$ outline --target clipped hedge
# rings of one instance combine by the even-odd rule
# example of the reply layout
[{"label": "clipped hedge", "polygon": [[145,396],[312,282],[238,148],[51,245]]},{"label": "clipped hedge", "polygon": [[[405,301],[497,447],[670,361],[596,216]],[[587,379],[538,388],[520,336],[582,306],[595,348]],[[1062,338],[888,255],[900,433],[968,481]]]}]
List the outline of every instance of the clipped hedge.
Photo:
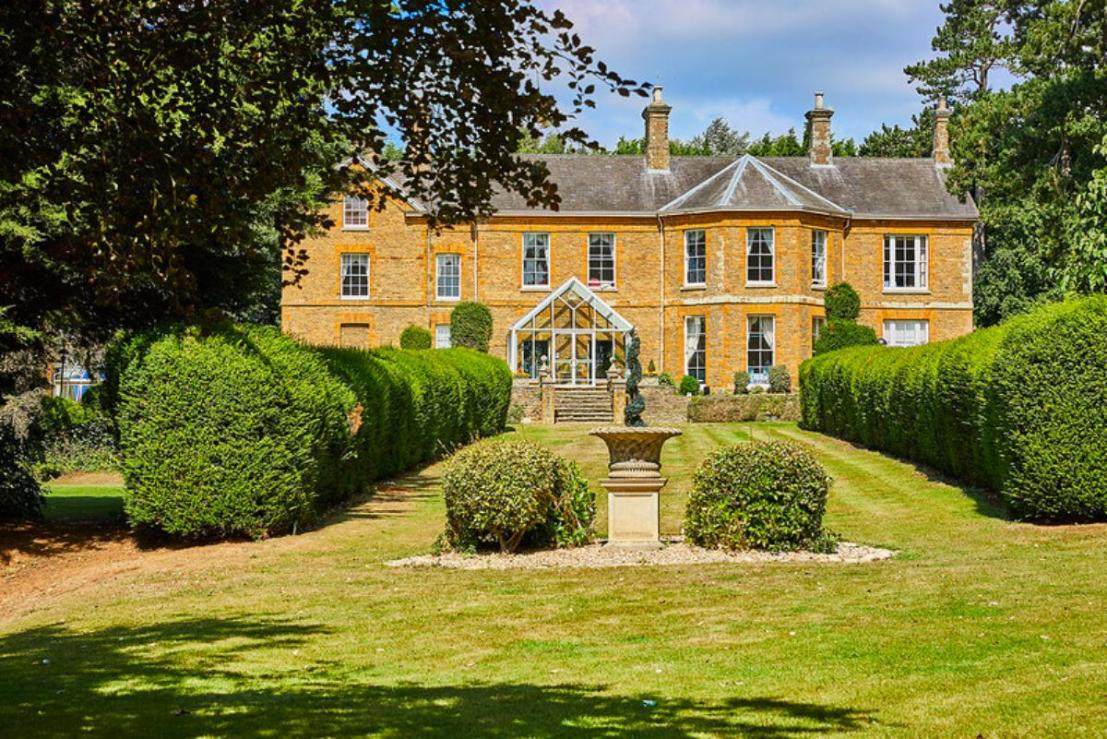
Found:
[{"label": "clipped hedge", "polygon": [[206,336],[193,329],[140,337],[114,351],[123,375],[117,385],[118,422],[127,492],[124,505],[133,525],[187,538],[245,536],[258,537],[285,532],[312,521],[318,511],[367,488],[369,482],[405,470],[475,438],[500,432],[504,425],[511,388],[510,374],[502,361],[467,350],[428,351],[321,349],[302,345],[271,328],[222,326]]},{"label": "clipped hedge", "polygon": [[820,355],[841,349],[854,346],[877,345],[879,342],[874,329],[868,326],[859,324],[852,320],[840,319],[830,319],[821,329],[813,347],[815,355]]},{"label": "clipped hedge", "polygon": [[730,422],[776,420],[798,421],[800,417],[800,406],[798,394],[758,393],[760,394],[718,394],[707,396],[693,397],[688,406],[688,420],[695,422]]},{"label": "clipped hedge", "polygon": [[505,426],[511,393],[512,377],[504,361],[467,349],[404,351],[387,348],[368,350],[341,348],[323,348],[318,350],[335,376],[351,389],[361,407],[352,448],[358,474],[371,481],[390,476],[424,462],[450,453],[460,445],[501,432]]},{"label": "clipped hedge", "polygon": [[186,538],[246,535],[256,537],[287,531],[312,519],[320,500],[334,500],[352,491],[339,487],[341,461],[348,445],[347,413],[357,404],[353,393],[330,375],[320,356],[270,328],[226,327],[204,337],[194,330],[173,331],[150,341],[146,336],[136,342],[143,352],[121,351],[129,358],[118,386],[118,423],[126,484],[125,509],[132,525]]},{"label": "clipped hedge", "polygon": [[493,328],[493,320],[490,310],[482,303],[474,301],[464,301],[455,306],[450,315],[451,344],[456,347],[464,347],[487,353]]},{"label": "clipped hedge", "polygon": [[1083,521],[1107,519],[1107,297],[1099,296],[1046,306],[997,326],[958,339],[907,349],[879,347],[852,348],[807,360],[800,369],[803,425],[927,464],[972,484],[999,490],[1017,516],[1042,521]]}]

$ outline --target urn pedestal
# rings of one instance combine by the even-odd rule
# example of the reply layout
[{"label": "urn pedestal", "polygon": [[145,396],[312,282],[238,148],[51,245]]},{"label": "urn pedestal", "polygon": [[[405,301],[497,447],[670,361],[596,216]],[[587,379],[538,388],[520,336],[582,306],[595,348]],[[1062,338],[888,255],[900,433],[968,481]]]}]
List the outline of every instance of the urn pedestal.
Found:
[{"label": "urn pedestal", "polygon": [[608,493],[608,545],[619,546],[660,547],[660,518],[659,495],[668,480],[660,475],[660,452],[665,441],[682,433],[678,428],[613,426],[594,429],[589,433],[604,440],[609,450],[609,476],[600,482]]}]

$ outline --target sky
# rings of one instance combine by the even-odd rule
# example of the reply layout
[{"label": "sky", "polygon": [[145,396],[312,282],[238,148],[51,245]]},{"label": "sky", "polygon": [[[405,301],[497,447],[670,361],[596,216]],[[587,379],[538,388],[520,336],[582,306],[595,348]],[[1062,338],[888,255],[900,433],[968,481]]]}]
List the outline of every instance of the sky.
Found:
[{"label": "sky", "polygon": [[[666,102],[671,105],[670,136],[686,140],[700,132],[714,117],[721,116],[739,130],[750,130],[755,137],[767,131],[778,134],[793,126],[802,134],[805,112],[813,106],[815,90],[825,91],[827,106],[835,110],[832,126],[836,138],[854,137],[858,142],[882,123],[907,125],[923,103],[903,72],[904,66],[934,56],[929,44],[943,17],[936,0],[539,0],[537,4],[546,9],[561,8],[573,22],[583,41],[596,49],[596,56],[624,76],[661,85]],[[588,111],[579,119],[587,132],[610,148],[620,136],[641,137],[643,98],[600,95],[596,111]]]}]

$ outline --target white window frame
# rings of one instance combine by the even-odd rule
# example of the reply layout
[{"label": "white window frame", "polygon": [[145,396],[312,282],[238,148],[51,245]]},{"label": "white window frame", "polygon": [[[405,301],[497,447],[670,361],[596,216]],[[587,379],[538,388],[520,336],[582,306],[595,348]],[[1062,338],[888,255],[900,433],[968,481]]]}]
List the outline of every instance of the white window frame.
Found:
[{"label": "white window frame", "polygon": [[[350,195],[345,195],[343,203],[343,230],[368,230],[368,200]],[[350,217],[355,214],[361,214],[356,219]]]},{"label": "white window frame", "polygon": [[813,230],[811,244],[811,260],[812,278],[811,283],[813,288],[825,288],[827,283],[827,254],[828,232],[824,230]]},{"label": "white window frame", "polygon": [[[769,379],[769,371],[776,361],[775,350],[775,315],[748,315],[747,320],[746,349],[746,367],[751,379],[751,385],[767,386]],[[751,344],[754,336],[754,321],[760,322],[765,320],[769,322],[768,326],[769,330],[765,332],[763,324],[758,323],[759,330],[756,334],[763,338],[768,337],[768,350],[770,357],[769,365],[757,365],[764,370],[756,375],[754,367],[750,362],[750,352],[762,353],[766,351],[763,347],[752,348]]]},{"label": "white window frame", "polygon": [[[450,330],[450,324],[444,323],[435,325],[434,340],[434,347],[437,349],[446,349],[452,347],[452,338]],[[445,330],[443,337],[443,329]]]},{"label": "white window frame", "polygon": [[814,316],[812,319],[812,334],[811,347],[813,353],[815,345],[822,331],[825,329],[826,321],[825,316]]},{"label": "white window frame", "polygon": [[[929,288],[928,280],[929,274],[928,262],[929,258],[928,238],[923,235],[888,234],[884,236],[883,249],[883,278],[884,292],[927,292]],[[912,268],[911,276],[915,285],[897,285],[897,268],[909,266]],[[910,261],[900,259],[897,253],[900,241],[905,248],[909,240],[914,249],[914,259]],[[906,277],[907,272],[901,272]]]},{"label": "white window frame", "polygon": [[[462,267],[462,255],[458,253],[440,253],[435,256],[436,272],[435,284],[436,288],[436,299],[440,301],[458,301],[461,297]],[[453,278],[454,282],[450,286],[455,287],[456,291],[452,293],[443,291],[443,278]],[[444,268],[446,262],[452,259],[456,270],[453,274],[445,273]]]},{"label": "white window frame", "polygon": [[[545,291],[550,289],[551,267],[551,243],[550,234],[546,232],[526,232],[522,235],[521,284],[522,290],[541,290]],[[545,274],[546,279],[545,283],[527,283],[527,265],[529,260],[537,265],[538,257],[527,258],[527,248],[536,249],[544,247]],[[536,274],[536,270],[531,271]]]},{"label": "white window frame", "polygon": [[[587,277],[587,284],[590,289],[616,289],[617,279],[616,234],[612,232],[597,232],[588,234]],[[603,249],[608,247],[610,251],[609,257],[611,272],[611,281],[598,280],[593,285],[593,248]],[[605,260],[602,253],[598,258],[601,263],[599,268],[602,269],[602,264]],[[610,244],[601,243],[604,238],[609,238]],[[595,239],[598,243],[593,243]]]},{"label": "white window frame", "polygon": [[[340,255],[340,299],[345,300],[369,300],[371,293],[371,256],[367,253],[345,252]],[[364,294],[356,294],[352,292],[347,293],[347,278],[360,277],[360,275],[349,274],[350,270],[355,259],[359,261],[364,260],[365,278]]]},{"label": "white window frame", "polygon": [[[775,286],[775,227],[749,227],[747,231],[746,266],[747,286]],[[754,256],[752,252],[754,245],[755,234],[762,234],[767,232],[769,236],[767,241],[770,270],[770,276],[769,280],[761,279],[751,279],[751,260]],[[765,255],[758,255],[758,259],[763,259]]]},{"label": "white window frame", "polygon": [[[707,259],[706,240],[706,231],[702,229],[693,229],[684,231],[684,270],[683,274],[685,287],[704,287],[706,284],[706,263]],[[697,235],[699,236],[699,245],[702,249],[702,255],[697,258],[702,260],[702,275],[703,279],[700,281],[690,281],[689,277],[690,263],[692,258],[689,253],[692,238]]]},{"label": "white window frame", "polygon": [[[929,319],[885,319],[883,323],[883,332],[882,336],[887,346],[902,347],[921,346],[929,343]],[[908,333],[907,327],[910,323],[910,339],[906,338]]]},{"label": "white window frame", "polygon": [[[684,316],[684,374],[696,377],[702,385],[706,380],[706,315]],[[696,346],[690,346],[692,332],[690,329],[698,324],[695,338]],[[694,369],[693,362],[699,354],[699,360],[697,364],[699,375]]]}]

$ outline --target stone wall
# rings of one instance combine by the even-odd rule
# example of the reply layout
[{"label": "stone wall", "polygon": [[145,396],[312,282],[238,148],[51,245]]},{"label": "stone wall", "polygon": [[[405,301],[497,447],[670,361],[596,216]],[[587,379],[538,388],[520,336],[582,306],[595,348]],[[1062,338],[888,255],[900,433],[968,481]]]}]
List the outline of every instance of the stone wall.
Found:
[{"label": "stone wall", "polygon": [[646,403],[646,409],[642,415],[649,425],[679,424],[688,423],[688,409],[690,398],[676,394],[672,388],[656,386],[640,386],[639,390]]},{"label": "stone wall", "polygon": [[[520,409],[523,418],[531,422],[538,422],[540,418],[541,406],[541,391],[538,385],[529,380],[517,379],[513,383],[511,399],[511,407]],[[513,414],[509,412],[509,418]]]}]

